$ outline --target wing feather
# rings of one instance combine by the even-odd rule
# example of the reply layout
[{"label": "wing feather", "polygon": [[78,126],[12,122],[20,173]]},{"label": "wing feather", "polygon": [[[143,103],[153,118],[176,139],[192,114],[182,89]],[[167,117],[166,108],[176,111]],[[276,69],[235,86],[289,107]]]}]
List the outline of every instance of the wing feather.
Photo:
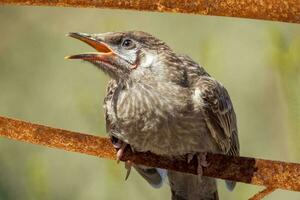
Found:
[{"label": "wing feather", "polygon": [[239,150],[238,133],[237,126],[236,117],[230,97],[227,91],[223,86],[223,85],[211,77],[207,76],[202,76],[198,82],[196,87],[201,91],[200,94],[203,102],[201,103],[203,104],[202,108],[204,112],[205,116],[205,120],[212,136],[216,141],[222,151],[223,152],[230,155],[239,155]]}]

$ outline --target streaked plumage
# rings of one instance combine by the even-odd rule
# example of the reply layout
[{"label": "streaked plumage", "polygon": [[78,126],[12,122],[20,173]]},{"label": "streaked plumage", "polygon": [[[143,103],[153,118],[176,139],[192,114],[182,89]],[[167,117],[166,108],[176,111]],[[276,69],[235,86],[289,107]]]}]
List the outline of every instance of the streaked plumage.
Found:
[{"label": "streaked plumage", "polygon": [[[163,42],[147,33],[141,32],[123,32],[119,33],[108,33],[100,38],[117,54],[122,50],[115,50],[117,45],[128,38],[134,42],[135,48],[130,49],[131,53],[125,52],[127,64],[122,60],[122,69],[118,68],[119,72],[109,72],[103,63],[91,62],[113,78],[108,84],[107,93],[104,102],[107,132],[112,136],[128,144],[136,151],[150,151],[157,154],[175,157],[186,154],[191,154],[199,152],[210,152],[239,155],[239,145],[237,133],[236,117],[231,100],[226,89],[200,66],[189,57],[177,54]],[[217,199],[217,191],[215,179],[176,172],[167,172],[172,192],[172,199],[176,200],[183,199],[193,200],[200,199]],[[163,170],[139,166],[135,166],[138,172],[151,184],[156,187],[161,186]],[[233,190],[234,182],[228,182],[229,188]],[[97,39],[98,34],[90,36]]]}]

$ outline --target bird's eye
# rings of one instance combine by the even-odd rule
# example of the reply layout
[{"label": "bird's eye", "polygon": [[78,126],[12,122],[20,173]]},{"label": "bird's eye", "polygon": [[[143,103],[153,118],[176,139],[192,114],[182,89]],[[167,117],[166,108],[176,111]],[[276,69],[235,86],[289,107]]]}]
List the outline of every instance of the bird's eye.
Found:
[{"label": "bird's eye", "polygon": [[122,43],[122,47],[123,47],[127,49],[131,49],[135,46],[133,41],[129,39],[125,39]]}]

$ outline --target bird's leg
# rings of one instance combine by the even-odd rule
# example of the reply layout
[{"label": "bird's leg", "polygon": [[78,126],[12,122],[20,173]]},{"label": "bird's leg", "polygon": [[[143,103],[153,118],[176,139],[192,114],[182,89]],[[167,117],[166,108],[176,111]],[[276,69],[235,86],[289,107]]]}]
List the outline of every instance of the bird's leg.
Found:
[{"label": "bird's leg", "polygon": [[[127,170],[126,177],[125,178],[125,182],[127,180],[130,174],[131,170],[131,169],[133,165],[132,161],[129,160],[125,162],[125,167]],[[133,147],[129,145],[128,145],[131,149],[131,150],[134,154],[135,151]]]},{"label": "bird's leg", "polygon": [[[121,140],[113,136],[112,135],[111,140],[113,145],[117,150],[117,163],[119,163],[127,146],[131,146]],[[125,162],[125,167],[127,171],[125,178],[125,180],[127,180],[130,174],[132,165],[132,162],[128,160],[128,161]],[[131,147],[132,151],[134,150]]]},{"label": "bird's leg", "polygon": [[[118,164],[123,154],[125,149],[128,145],[127,143],[123,142],[122,146],[121,147],[117,152],[117,162]],[[130,174],[132,166],[132,162],[130,160],[126,160],[128,161],[125,161],[125,167],[127,171],[126,173],[125,180],[125,182],[128,178]]]},{"label": "bird's leg", "polygon": [[197,174],[202,176],[203,174],[203,167],[208,167],[209,165],[209,164],[206,159],[206,157],[207,153],[205,152],[199,152],[197,153],[192,153],[187,155],[187,162],[190,163],[192,159],[196,156],[197,162]]},{"label": "bird's leg", "polygon": [[124,152],[127,145],[127,143],[123,142],[122,141],[121,146],[117,151],[117,163],[119,163],[122,157]]},{"label": "bird's leg", "polygon": [[197,169],[197,173],[202,176],[203,174],[203,167],[208,167],[209,165],[209,164],[206,159],[206,157],[207,153],[205,152],[200,152],[202,153],[197,153],[197,158],[198,164]]},{"label": "bird's leg", "polygon": [[189,164],[194,157],[196,155],[193,153],[189,154],[187,156],[187,163]]},{"label": "bird's leg", "polygon": [[114,148],[118,150],[119,149],[121,148],[123,142],[119,139],[113,136],[110,136],[110,139],[112,143]]},{"label": "bird's leg", "polygon": [[117,156],[116,154],[117,160],[117,162],[118,164],[121,159],[123,155],[125,149],[127,145],[128,144],[119,139],[113,136],[110,136],[111,141],[114,147],[117,151]]}]

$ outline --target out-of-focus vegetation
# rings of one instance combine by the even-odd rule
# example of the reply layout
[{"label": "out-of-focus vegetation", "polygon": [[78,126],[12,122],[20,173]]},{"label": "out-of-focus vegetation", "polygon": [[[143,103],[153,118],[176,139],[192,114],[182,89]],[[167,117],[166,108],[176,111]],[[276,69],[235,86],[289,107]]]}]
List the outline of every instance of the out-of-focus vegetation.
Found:
[{"label": "out-of-focus vegetation", "polygon": [[[102,105],[107,79],[102,73],[89,64],[76,61],[63,60],[65,55],[91,50],[88,46],[64,36],[68,32],[74,31],[87,32],[100,32],[130,30],[141,30],[149,32],[165,41],[178,52],[187,54],[203,65],[209,73],[222,82],[230,92],[238,116],[239,134],[242,155],[296,162],[300,162],[300,89],[300,25],[293,24],[190,15],[153,13],[111,10],[32,7],[0,7],[1,40],[0,45],[0,115],[12,117],[56,127],[105,136],[105,132]],[[31,199],[71,199],[75,200],[86,199],[92,200],[107,199],[168,199],[170,195],[167,184],[160,190],[153,189],[134,172],[126,183],[124,180],[125,172],[122,165],[118,165],[114,162],[84,155],[45,148],[0,138],[0,200]],[[229,192],[225,189],[223,181],[219,181],[220,199],[246,199],[260,188],[252,185],[239,184],[234,192]],[[279,200],[284,199],[300,199],[299,192],[277,191],[265,199]]]}]

